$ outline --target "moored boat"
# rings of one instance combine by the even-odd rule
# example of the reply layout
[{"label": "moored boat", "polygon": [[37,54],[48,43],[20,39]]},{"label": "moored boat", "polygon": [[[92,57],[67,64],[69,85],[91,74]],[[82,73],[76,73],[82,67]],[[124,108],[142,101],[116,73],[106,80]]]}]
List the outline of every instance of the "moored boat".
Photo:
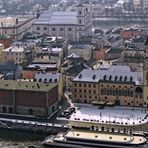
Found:
[{"label": "moored boat", "polygon": [[94,131],[75,130],[71,130],[66,133],[59,133],[58,135],[54,136],[47,137],[43,142],[43,144],[44,146],[60,148],[60,147],[77,148],[88,148],[92,147],[97,148],[105,147],[116,148],[135,147],[136,145],[136,147],[140,146],[141,147],[147,144],[147,140],[144,136],[140,135],[136,135],[116,133],[105,133]]}]

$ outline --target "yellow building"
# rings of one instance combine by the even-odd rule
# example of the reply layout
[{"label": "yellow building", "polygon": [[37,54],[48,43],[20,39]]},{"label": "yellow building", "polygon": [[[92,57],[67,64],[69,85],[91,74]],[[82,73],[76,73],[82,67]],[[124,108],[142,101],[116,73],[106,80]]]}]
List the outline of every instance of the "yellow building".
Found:
[{"label": "yellow building", "polygon": [[143,99],[143,89],[144,89],[146,93],[146,88],[148,91],[148,84],[147,86],[143,86],[143,72],[132,72],[129,66],[111,66],[107,68],[100,68],[99,70],[85,69],[76,77],[73,79],[72,86],[72,100],[73,102],[84,103],[91,103],[95,102],[99,103],[100,102],[109,103],[117,105],[126,106],[132,106],[141,107],[146,106],[145,99]]},{"label": "yellow building", "polygon": [[143,85],[144,91],[143,95],[144,101],[144,107],[147,107],[148,109],[148,37],[145,43],[145,54],[143,66],[143,78],[144,80]]},{"label": "yellow building", "polygon": [[2,50],[4,50],[4,45],[2,44],[0,44],[0,61],[1,63],[2,55]]}]

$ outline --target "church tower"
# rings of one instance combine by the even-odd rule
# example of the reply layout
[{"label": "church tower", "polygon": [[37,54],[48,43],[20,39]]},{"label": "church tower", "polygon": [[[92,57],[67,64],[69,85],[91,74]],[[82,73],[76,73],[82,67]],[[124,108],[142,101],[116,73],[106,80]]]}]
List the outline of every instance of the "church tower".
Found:
[{"label": "church tower", "polygon": [[144,107],[148,107],[148,36],[145,43],[145,50],[143,62],[143,91],[144,89],[143,93],[144,105],[143,103]]}]

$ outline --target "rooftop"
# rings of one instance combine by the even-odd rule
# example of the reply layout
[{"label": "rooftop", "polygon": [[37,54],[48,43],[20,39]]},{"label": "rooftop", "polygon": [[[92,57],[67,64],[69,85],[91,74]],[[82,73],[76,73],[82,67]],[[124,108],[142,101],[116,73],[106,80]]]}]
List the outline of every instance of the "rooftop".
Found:
[{"label": "rooftop", "polygon": [[57,24],[64,24],[62,25],[67,24],[77,24],[77,13],[75,11],[71,12],[59,11],[55,11],[53,12],[45,12],[42,14],[41,15],[34,23],[35,24],[50,24],[48,25]]},{"label": "rooftop", "polygon": [[3,52],[24,52],[24,47],[22,46],[11,46],[11,47],[4,49]]},{"label": "rooftop", "polygon": [[13,90],[11,89],[16,90],[24,90],[33,91],[37,91],[46,92],[50,90],[56,86],[56,84],[53,84],[49,83],[51,84],[40,83],[34,82],[22,81],[6,80],[0,80],[0,89],[4,89]]},{"label": "rooftop", "polygon": [[20,25],[32,18],[35,18],[32,16],[14,16],[12,17],[0,17],[0,28],[3,27],[12,27]]},{"label": "rooftop", "polygon": [[40,72],[40,73],[35,74],[35,78],[38,82],[40,78],[42,81],[42,82],[46,80],[46,82],[58,82],[60,78],[61,74],[56,72],[52,72],[48,73],[44,72]]},{"label": "rooftop", "polygon": [[[129,66],[111,66],[105,69],[94,70],[90,69],[84,69],[78,76],[73,79],[73,81],[90,82],[99,82],[99,81],[104,79],[105,76],[105,80],[112,81],[122,82],[126,83],[127,82],[131,82],[131,78],[133,83],[134,82],[139,85],[143,83],[143,73],[141,72],[132,72]],[[126,77],[126,81],[125,79]]]}]

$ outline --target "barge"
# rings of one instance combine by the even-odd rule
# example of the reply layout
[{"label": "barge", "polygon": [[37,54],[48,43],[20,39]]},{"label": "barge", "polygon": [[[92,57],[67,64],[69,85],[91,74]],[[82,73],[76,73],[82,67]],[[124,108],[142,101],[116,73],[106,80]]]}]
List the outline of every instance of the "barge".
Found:
[{"label": "barge", "polygon": [[70,130],[65,133],[60,133],[57,135],[50,136],[46,138],[43,142],[44,147],[48,147],[55,148],[53,147],[60,148],[99,148],[103,147],[108,148],[115,148],[136,147],[140,147],[140,148],[146,145],[147,144],[147,140],[144,136],[140,135],[135,135],[124,133],[109,133],[94,131],[76,130]]}]

